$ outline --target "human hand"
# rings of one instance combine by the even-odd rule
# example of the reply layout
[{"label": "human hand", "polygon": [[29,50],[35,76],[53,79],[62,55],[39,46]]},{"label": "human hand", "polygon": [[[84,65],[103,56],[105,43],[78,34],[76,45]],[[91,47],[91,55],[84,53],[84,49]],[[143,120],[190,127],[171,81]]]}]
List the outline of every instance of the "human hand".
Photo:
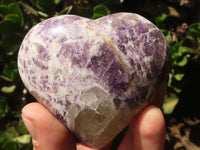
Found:
[{"label": "human hand", "polygon": [[[83,143],[76,143],[71,132],[58,121],[44,106],[38,103],[30,103],[23,108],[22,113],[22,117],[25,124],[28,130],[32,136],[33,149],[36,150],[98,150],[90,147]],[[131,123],[130,122],[129,128],[124,138],[120,144],[118,150],[160,150],[164,149],[165,133],[165,123],[163,115],[159,107],[163,106],[162,105],[162,101],[164,97],[166,86],[163,86],[155,97],[151,104],[144,108],[142,112],[135,118],[134,117]],[[101,149],[102,150],[110,150],[111,143]]]}]

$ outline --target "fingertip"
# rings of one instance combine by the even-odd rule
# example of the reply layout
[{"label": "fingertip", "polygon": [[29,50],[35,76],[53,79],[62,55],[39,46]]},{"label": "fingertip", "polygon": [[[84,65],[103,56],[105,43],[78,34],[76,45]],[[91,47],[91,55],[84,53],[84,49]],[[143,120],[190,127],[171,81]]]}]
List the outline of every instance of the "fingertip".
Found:
[{"label": "fingertip", "polygon": [[37,139],[37,130],[35,130],[36,126],[35,128],[35,123],[37,119],[35,119],[35,115],[36,117],[38,116],[34,113],[37,112],[37,109],[34,108],[38,107],[36,106],[41,104],[37,103],[33,102],[35,103],[31,103],[24,106],[22,110],[22,114],[21,115],[24,123],[27,129],[31,135],[33,139]]},{"label": "fingertip", "polygon": [[165,134],[165,128],[166,128],[165,124],[165,120],[161,110],[157,107],[152,105],[149,106],[148,105],[138,117],[136,121],[136,123],[134,127],[134,131],[133,136],[138,136],[138,143],[140,143],[141,144],[137,146],[141,147],[138,149],[160,150],[164,148]]},{"label": "fingertip", "polygon": [[143,150],[149,149],[147,150],[161,150],[164,148],[165,136],[165,122],[164,117],[161,111],[158,107],[151,105],[150,105],[145,108],[144,109],[137,117],[133,119],[129,126],[128,132],[127,132],[118,149],[121,150],[127,149],[126,150],[132,149]]},{"label": "fingertip", "polygon": [[36,105],[41,105],[35,102],[32,103],[30,103],[26,105],[22,108],[22,118],[30,119],[31,122],[32,120],[34,115],[34,111],[32,111],[33,107]]},{"label": "fingertip", "polygon": [[157,107],[152,105],[146,108],[139,117],[138,126],[140,126],[140,132],[141,132],[143,137],[148,138],[154,137],[165,131],[165,120],[161,110]]},{"label": "fingertip", "polygon": [[53,116],[44,106],[39,103],[34,102],[34,103],[27,104],[22,110],[22,116],[24,123],[29,131],[33,138],[33,144],[37,150],[47,150],[45,149],[52,150],[58,149],[61,150],[69,149],[71,150],[76,149],[75,140],[74,142],[73,136],[70,131]]},{"label": "fingertip", "polygon": [[76,144],[77,150],[110,150],[112,145],[112,142],[109,143],[105,146],[99,149],[100,148],[95,148],[88,145],[82,142]]}]

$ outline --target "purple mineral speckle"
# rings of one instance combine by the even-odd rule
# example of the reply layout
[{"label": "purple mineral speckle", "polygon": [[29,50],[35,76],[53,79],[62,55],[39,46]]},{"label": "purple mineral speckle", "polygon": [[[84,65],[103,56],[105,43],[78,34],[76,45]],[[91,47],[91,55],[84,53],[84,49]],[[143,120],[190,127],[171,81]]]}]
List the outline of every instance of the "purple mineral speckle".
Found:
[{"label": "purple mineral speckle", "polygon": [[86,64],[88,60],[88,44],[86,43],[82,43],[79,41],[75,41],[75,42],[67,44],[63,44],[57,55],[57,56],[60,60],[62,62],[66,60],[64,59],[68,59],[71,60],[72,64],[80,67],[84,67]]},{"label": "purple mineral speckle", "polygon": [[35,58],[32,59],[35,65],[36,66],[41,69],[44,70],[48,70],[48,66],[47,66],[43,63]]},{"label": "purple mineral speckle", "polygon": [[37,48],[38,52],[38,59],[45,61],[51,60],[50,59],[50,57],[48,53],[50,53],[48,51],[43,45],[39,44],[35,44]]},{"label": "purple mineral speckle", "polygon": [[40,88],[42,91],[46,91],[47,90],[48,91],[49,90],[48,83],[48,77],[49,79],[48,75],[42,75],[40,78]]},{"label": "purple mineral speckle", "polygon": [[143,46],[143,50],[147,56],[150,56],[154,53],[155,47],[152,47],[149,43],[145,42]]},{"label": "purple mineral speckle", "polygon": [[94,56],[91,58],[91,62],[88,64],[88,68],[90,68],[98,77],[102,77],[107,71],[108,70],[111,63],[115,58],[114,53],[109,49],[105,47],[102,47],[101,49],[102,53],[100,54],[98,55],[100,56]]},{"label": "purple mineral speckle", "polygon": [[148,28],[146,24],[145,24],[141,21],[137,21],[137,22],[134,27],[135,32],[139,35],[142,34],[147,33],[148,32]]},{"label": "purple mineral speckle", "polygon": [[111,91],[120,95],[124,93],[127,90],[128,86],[127,79],[128,81],[127,77],[128,78],[122,66],[122,65],[117,62],[113,62],[112,64],[106,73],[104,77],[104,80],[107,82],[111,89]]},{"label": "purple mineral speckle", "polygon": [[127,54],[126,47],[124,45],[120,44],[119,43],[118,48],[126,55]]}]

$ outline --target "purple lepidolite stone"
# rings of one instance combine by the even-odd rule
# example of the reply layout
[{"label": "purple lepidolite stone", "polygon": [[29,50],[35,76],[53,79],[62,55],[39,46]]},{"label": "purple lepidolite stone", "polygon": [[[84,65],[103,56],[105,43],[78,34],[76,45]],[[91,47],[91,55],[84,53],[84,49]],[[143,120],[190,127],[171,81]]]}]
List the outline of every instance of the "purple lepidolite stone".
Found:
[{"label": "purple lepidolite stone", "polygon": [[136,14],[128,13],[117,13],[94,20],[72,15],[65,15],[51,18],[40,23],[33,27],[27,34],[22,43],[18,57],[18,66],[21,77],[26,87],[35,98],[46,107],[68,128],[85,142],[92,146],[100,148],[112,140],[131,120],[140,110],[149,103],[153,96],[165,81],[168,75],[170,60],[170,52],[169,47],[163,35],[156,26],[146,19]]}]

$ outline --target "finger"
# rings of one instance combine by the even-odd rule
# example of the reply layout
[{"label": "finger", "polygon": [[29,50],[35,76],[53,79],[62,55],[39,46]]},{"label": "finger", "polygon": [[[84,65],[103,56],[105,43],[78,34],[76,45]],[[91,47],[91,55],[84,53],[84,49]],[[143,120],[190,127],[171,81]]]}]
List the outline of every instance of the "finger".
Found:
[{"label": "finger", "polygon": [[33,146],[34,146],[34,150],[75,150],[76,148],[75,142],[72,135],[56,118],[42,105],[38,103],[31,103],[27,105],[22,109],[22,117],[25,125],[32,136]]},{"label": "finger", "polygon": [[102,148],[101,149],[93,148],[89,146],[82,142],[81,143],[77,143],[77,150],[110,150],[112,143],[111,141],[109,144]]},{"label": "finger", "polygon": [[165,133],[165,123],[163,115],[161,111],[158,107],[151,105],[152,106],[147,106],[138,117],[134,120],[132,122],[129,127],[129,129],[122,142],[119,147],[119,150],[125,150],[123,149],[130,150],[160,150],[164,149]]},{"label": "finger", "polygon": [[93,148],[83,143],[77,143],[76,147],[77,145],[77,150],[97,150],[99,149]]}]

